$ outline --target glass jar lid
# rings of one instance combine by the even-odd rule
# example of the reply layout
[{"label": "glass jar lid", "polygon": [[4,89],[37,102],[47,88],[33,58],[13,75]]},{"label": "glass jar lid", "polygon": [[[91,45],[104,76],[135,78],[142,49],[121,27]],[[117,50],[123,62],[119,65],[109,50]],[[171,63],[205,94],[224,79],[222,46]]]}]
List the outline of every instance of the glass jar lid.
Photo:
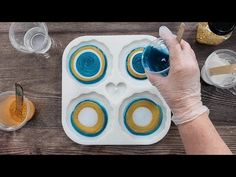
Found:
[{"label": "glass jar lid", "polygon": [[208,25],[211,31],[216,34],[219,35],[224,35],[228,34],[233,31],[235,27],[235,23],[231,23],[219,22],[208,22]]}]

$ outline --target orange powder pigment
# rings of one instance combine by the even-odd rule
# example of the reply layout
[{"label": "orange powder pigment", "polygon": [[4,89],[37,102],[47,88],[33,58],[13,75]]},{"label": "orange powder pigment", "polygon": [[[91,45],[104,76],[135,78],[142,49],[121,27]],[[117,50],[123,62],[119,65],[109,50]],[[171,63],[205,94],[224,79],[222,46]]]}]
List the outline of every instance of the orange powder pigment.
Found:
[{"label": "orange powder pigment", "polygon": [[10,112],[11,118],[17,122],[21,123],[22,122],[23,122],[26,117],[27,109],[26,103],[24,101],[21,114],[17,112],[16,111],[16,102],[14,99],[11,103],[9,110]]},{"label": "orange powder pigment", "polygon": [[27,118],[28,120],[32,118],[34,114],[35,110],[35,108],[32,102],[29,101],[29,115],[25,115],[27,114],[27,106],[25,101],[24,101],[21,114],[16,112],[16,100],[14,95],[7,97],[6,99],[1,102],[0,103],[0,111],[2,112],[1,119],[2,120],[0,120],[3,125],[10,126],[16,126],[20,124]]}]

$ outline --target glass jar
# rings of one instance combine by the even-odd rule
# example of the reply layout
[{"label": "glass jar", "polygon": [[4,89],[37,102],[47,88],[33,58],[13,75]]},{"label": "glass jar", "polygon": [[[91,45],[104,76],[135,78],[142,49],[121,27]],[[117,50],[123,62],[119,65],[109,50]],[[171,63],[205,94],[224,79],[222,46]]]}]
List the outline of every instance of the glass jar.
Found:
[{"label": "glass jar", "polygon": [[235,23],[220,23],[206,22],[202,22],[198,24],[197,29],[197,33],[196,38],[197,42],[201,43],[202,44],[213,45],[217,45],[223,42],[229,38],[230,38],[235,27]]}]

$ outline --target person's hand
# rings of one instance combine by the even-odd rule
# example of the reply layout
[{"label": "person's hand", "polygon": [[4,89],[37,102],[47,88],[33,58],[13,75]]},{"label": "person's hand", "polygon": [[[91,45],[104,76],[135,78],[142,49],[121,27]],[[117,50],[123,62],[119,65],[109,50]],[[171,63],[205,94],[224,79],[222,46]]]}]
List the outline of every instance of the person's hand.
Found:
[{"label": "person's hand", "polygon": [[194,119],[206,112],[209,112],[208,108],[202,104],[201,97],[200,88],[201,90],[200,81],[200,73],[198,65],[195,54],[191,47],[187,42],[183,40],[179,43],[176,38],[167,27],[163,26],[159,28],[159,34],[166,44],[169,50],[169,54],[170,68],[169,73],[167,77],[163,77],[159,75],[152,74],[146,71],[147,76],[149,80],[160,92],[166,101],[173,113],[172,121],[177,125],[185,123]]}]

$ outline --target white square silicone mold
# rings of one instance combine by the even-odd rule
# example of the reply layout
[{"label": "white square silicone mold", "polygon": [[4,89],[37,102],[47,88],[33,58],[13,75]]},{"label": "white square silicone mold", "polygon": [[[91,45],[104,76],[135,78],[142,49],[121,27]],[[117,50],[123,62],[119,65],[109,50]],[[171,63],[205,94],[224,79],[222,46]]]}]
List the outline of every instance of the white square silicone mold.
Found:
[{"label": "white square silicone mold", "polygon": [[66,135],[76,143],[90,145],[123,145],[152,144],[161,140],[167,133],[170,127],[171,121],[171,113],[169,108],[157,89],[150,84],[146,77],[143,69],[141,65],[141,59],[143,48],[151,41],[157,38],[147,35],[115,35],[113,36],[84,36],[76,38],[68,44],[64,51],[62,59],[62,124]]}]

